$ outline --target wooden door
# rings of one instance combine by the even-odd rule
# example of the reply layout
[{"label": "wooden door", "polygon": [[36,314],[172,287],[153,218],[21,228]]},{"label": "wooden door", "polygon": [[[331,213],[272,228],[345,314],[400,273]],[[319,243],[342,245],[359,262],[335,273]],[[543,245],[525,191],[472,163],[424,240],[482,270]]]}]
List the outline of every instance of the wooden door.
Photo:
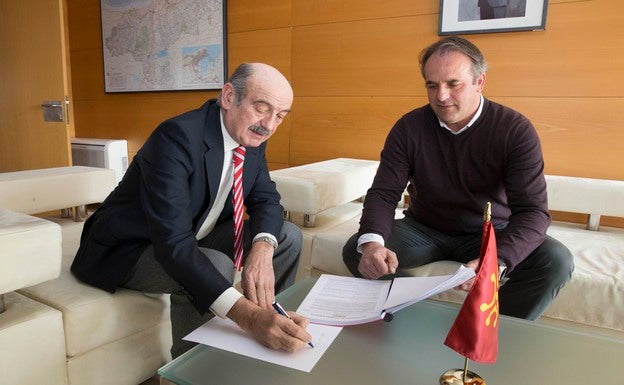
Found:
[{"label": "wooden door", "polygon": [[[0,172],[64,166],[71,165],[70,137],[74,135],[73,123],[70,105],[70,87],[66,19],[66,0],[0,0],[0,45],[2,54],[0,56]],[[61,102],[63,114],[63,120],[59,122],[45,121],[42,104],[47,101]]]}]

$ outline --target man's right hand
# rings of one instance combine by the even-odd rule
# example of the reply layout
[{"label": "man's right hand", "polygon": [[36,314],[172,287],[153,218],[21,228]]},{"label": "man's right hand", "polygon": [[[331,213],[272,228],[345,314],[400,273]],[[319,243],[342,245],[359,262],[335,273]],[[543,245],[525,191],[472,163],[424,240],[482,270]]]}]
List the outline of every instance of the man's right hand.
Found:
[{"label": "man's right hand", "polygon": [[370,279],[377,279],[385,275],[391,274],[395,274],[398,264],[398,260],[394,252],[386,248],[377,242],[369,242],[362,245],[362,256],[358,268],[363,277]]},{"label": "man's right hand", "polygon": [[305,347],[311,341],[312,337],[306,330],[309,323],[308,319],[293,312],[288,312],[290,319],[276,312],[274,309],[262,308],[242,296],[234,305],[226,316],[232,320],[255,339],[270,349],[293,352]]}]

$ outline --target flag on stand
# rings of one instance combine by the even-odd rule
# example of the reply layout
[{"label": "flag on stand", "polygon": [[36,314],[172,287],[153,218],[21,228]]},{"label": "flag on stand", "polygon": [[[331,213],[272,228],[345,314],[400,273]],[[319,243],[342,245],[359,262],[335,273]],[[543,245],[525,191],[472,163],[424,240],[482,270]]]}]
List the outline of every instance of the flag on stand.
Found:
[{"label": "flag on stand", "polygon": [[499,314],[498,297],[499,280],[496,241],[490,218],[489,211],[490,204],[488,203],[484,220],[480,259],[474,283],[467,296],[460,310],[458,315],[447,336],[444,344],[467,358],[480,363],[495,363],[498,351],[498,318]]}]

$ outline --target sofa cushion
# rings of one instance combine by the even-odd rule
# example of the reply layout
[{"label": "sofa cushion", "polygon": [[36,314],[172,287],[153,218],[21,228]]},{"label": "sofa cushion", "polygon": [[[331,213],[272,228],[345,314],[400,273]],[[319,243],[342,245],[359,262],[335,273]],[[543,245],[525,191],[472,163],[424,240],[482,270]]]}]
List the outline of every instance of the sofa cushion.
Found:
[{"label": "sofa cushion", "polygon": [[[316,232],[312,244],[310,255],[310,262],[312,269],[312,274],[317,275],[324,272],[332,274],[351,276],[350,272],[347,268],[342,259],[342,250],[344,245],[348,238],[357,232],[359,228],[360,215],[359,215],[337,225]],[[395,218],[402,218],[404,209],[398,208],[395,212]]]},{"label": "sofa cushion", "polygon": [[560,222],[554,222],[548,231],[549,235],[565,244],[570,250],[574,256],[575,268],[571,281],[564,287],[545,313],[550,317],[597,326],[620,330],[624,330],[624,317],[621,312],[624,307],[624,229],[601,226],[599,231],[586,230],[584,225]]},{"label": "sofa cushion", "polygon": [[60,273],[61,261],[61,229],[58,224],[36,217],[3,209],[0,210],[0,294],[30,286],[58,277]]},{"label": "sofa cushion", "polygon": [[[169,349],[171,345],[171,322],[164,322],[158,325],[146,328],[139,332],[125,338],[113,341],[96,349],[91,350],[78,356],[68,357],[67,362],[69,382],[72,385],[100,385],[123,384],[137,384],[141,380],[153,377],[157,369],[170,360]],[[115,368],[114,372],[110,368]]]},{"label": "sofa cushion", "polygon": [[317,232],[321,232],[334,226],[341,223],[360,216],[362,208],[362,203],[358,201],[354,201],[339,206],[328,209],[316,215],[314,227],[303,227],[304,220],[302,214],[296,213],[291,216],[291,221],[301,227],[303,239],[298,271],[296,280],[309,276],[311,272],[311,251],[314,238]]},{"label": "sofa cushion", "polygon": [[0,316],[0,384],[54,384],[58,385],[67,384],[67,377],[62,317],[59,311],[14,292],[5,294],[6,309]]},{"label": "sofa cushion", "polygon": [[70,273],[69,268],[76,252],[83,223],[64,220],[58,220],[62,224],[63,242],[62,272],[58,278],[19,291],[25,295],[59,310],[63,313],[63,319],[66,341],[67,357],[78,355],[105,344],[118,340],[169,320],[168,305],[168,296],[162,295],[149,296],[135,291],[120,289],[114,294],[81,283]]}]

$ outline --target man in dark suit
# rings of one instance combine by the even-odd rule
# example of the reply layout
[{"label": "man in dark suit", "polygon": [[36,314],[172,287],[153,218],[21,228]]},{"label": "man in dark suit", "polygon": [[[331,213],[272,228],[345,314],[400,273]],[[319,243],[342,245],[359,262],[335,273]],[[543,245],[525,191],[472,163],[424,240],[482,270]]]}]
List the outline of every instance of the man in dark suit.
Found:
[{"label": "man in dark suit", "polygon": [[[301,231],[293,224],[283,221],[279,195],[269,175],[265,155],[266,140],[273,134],[291,108],[294,93],[286,78],[273,67],[259,63],[248,63],[240,65],[222,89],[218,100],[210,100],[199,108],[168,120],[159,125],[140,149],[119,185],[85,223],[80,246],[71,268],[77,279],[110,292],[120,287],[151,293],[171,293],[172,356],[176,357],[194,345],[181,339],[214,315],[231,319],[256,339],[270,348],[291,351],[304,347],[311,339],[305,329],[309,320],[294,313],[290,314],[294,322],[276,313],[271,306],[277,293],[294,283],[302,241]],[[232,286],[234,269],[233,256],[234,233],[232,192],[233,174],[233,153],[240,144],[246,148],[242,180],[244,202],[249,219],[244,224],[244,266],[241,282],[244,296]]]}]

